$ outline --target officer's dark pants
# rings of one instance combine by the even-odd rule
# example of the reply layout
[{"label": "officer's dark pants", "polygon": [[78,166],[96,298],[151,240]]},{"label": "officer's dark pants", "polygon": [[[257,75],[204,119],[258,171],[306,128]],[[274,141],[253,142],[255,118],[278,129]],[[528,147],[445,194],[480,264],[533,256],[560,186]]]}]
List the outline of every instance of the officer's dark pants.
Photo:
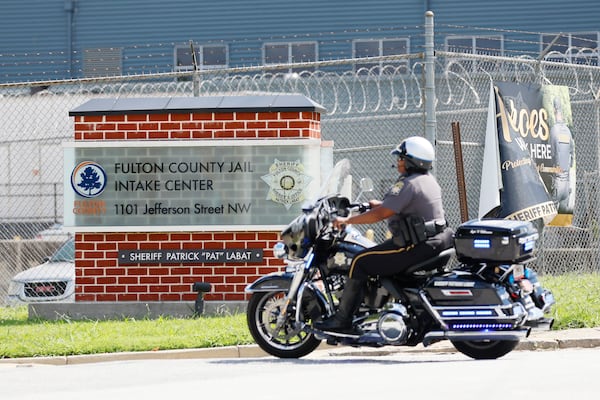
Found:
[{"label": "officer's dark pants", "polygon": [[350,278],[365,282],[369,276],[388,276],[400,274],[406,269],[415,264],[421,262],[438,254],[442,251],[452,246],[453,240],[453,229],[447,228],[442,232],[429,238],[425,241],[416,245],[400,246],[395,243],[392,238],[376,246],[370,248],[358,254],[353,260],[349,274]]},{"label": "officer's dark pants", "polygon": [[452,229],[447,228],[442,232],[417,245],[401,246],[394,243],[393,239],[388,240],[357,255],[352,262],[348,280],[344,289],[338,311],[334,316],[323,321],[317,321],[314,327],[326,331],[352,331],[352,317],[359,307],[362,301],[364,287],[369,276],[388,276],[398,274],[407,268],[426,259],[433,257],[453,245]]}]

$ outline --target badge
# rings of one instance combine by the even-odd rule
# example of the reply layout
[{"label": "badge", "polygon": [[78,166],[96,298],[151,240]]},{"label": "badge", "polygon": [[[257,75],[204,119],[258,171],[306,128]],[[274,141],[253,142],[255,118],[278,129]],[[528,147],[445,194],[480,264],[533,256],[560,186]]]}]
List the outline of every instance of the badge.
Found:
[{"label": "badge", "polygon": [[345,254],[341,252],[337,252],[334,256],[334,260],[335,264],[340,265],[346,265],[347,263],[347,258]]}]

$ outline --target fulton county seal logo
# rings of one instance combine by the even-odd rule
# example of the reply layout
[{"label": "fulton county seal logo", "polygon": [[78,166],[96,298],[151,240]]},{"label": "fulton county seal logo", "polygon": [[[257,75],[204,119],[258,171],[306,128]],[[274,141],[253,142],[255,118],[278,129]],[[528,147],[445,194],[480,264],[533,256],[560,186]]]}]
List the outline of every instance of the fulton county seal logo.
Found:
[{"label": "fulton county seal logo", "polygon": [[304,167],[299,160],[293,161],[280,161],[276,159],[269,169],[269,174],[262,176],[261,179],[269,185],[270,189],[267,196],[267,199],[284,205],[288,209],[294,204],[304,201],[304,191],[307,185],[313,178],[304,174]]},{"label": "fulton county seal logo", "polygon": [[106,186],[107,180],[106,174],[103,168],[97,163],[89,161],[84,161],[77,165],[73,170],[71,177],[71,185],[75,192],[81,196],[87,198],[91,198],[99,196],[104,190]]}]

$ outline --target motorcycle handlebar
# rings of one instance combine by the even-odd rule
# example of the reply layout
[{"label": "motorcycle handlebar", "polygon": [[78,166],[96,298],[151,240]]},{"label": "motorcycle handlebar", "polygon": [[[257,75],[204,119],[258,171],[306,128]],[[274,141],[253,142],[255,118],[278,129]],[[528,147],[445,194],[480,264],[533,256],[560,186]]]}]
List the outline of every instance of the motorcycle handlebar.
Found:
[{"label": "motorcycle handlebar", "polygon": [[[350,215],[352,211],[357,211],[361,213],[363,213],[371,209],[371,204],[367,202],[368,203],[362,202],[364,203],[351,203],[344,207],[345,211],[344,215]],[[329,224],[333,229],[334,231],[338,231],[333,223],[333,219]],[[345,231],[343,230],[345,229],[340,229],[340,233],[341,232]],[[344,224],[342,227],[342,228],[346,225]]]},{"label": "motorcycle handlebar", "polygon": [[338,215],[344,216],[349,215],[354,211],[358,211],[359,213],[363,213],[371,209],[372,207],[370,202],[359,202],[351,203],[345,202],[345,204],[337,204],[334,202],[329,204],[329,206],[320,210],[325,211],[325,214],[321,214],[322,216],[322,220],[325,224],[323,225],[328,229],[339,230],[334,226],[333,222]]},{"label": "motorcycle handlebar", "polygon": [[363,213],[371,209],[371,207],[370,203],[366,202],[362,202],[364,203],[351,203],[349,207],[347,208],[351,211],[358,211],[361,213]]}]

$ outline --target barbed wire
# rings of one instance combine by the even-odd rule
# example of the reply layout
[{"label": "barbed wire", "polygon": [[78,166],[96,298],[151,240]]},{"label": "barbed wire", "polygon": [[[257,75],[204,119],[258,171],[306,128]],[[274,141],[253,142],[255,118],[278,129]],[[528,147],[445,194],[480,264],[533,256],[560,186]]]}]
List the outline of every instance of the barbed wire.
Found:
[{"label": "barbed wire", "polygon": [[[372,176],[377,185],[387,187],[389,176],[381,169],[381,162],[402,135],[422,132],[423,119],[423,91],[424,61],[420,53],[410,55],[322,61],[307,63],[240,67],[214,71],[193,71],[5,84],[0,84],[0,114],[3,128],[0,132],[0,156],[7,160],[0,176],[0,196],[4,196],[6,221],[33,221],[36,231],[42,228],[41,222],[61,220],[63,203],[61,183],[64,179],[61,141],[72,140],[73,121],[68,111],[94,98],[233,95],[248,94],[301,93],[322,105],[326,110],[321,121],[323,139],[335,142],[335,155],[350,157],[364,176]],[[600,67],[542,60],[532,56],[504,57],[437,50],[436,55],[436,117],[438,166],[441,184],[450,201],[456,197],[450,123],[456,121],[461,123],[470,210],[476,209],[481,169],[484,133],[490,82],[501,81],[547,83],[568,86],[576,127],[578,171],[598,171],[597,136]],[[574,256],[561,249],[572,243],[583,243],[587,252],[597,251],[597,236],[591,236],[592,228],[578,228],[564,233],[547,230],[544,239],[554,249],[540,257],[546,271],[560,272],[575,264],[591,269],[594,265],[581,254]],[[587,227],[589,221],[599,220],[597,172],[591,178],[578,180],[577,222]],[[448,207],[448,217],[455,225],[459,218],[454,207]]]},{"label": "barbed wire", "polygon": [[[420,54],[387,56],[346,60],[231,68],[222,70],[133,75],[124,84],[123,77],[109,77],[37,82],[45,89],[37,95],[60,95],[68,93],[82,93],[82,85],[85,92],[106,95],[150,96],[165,93],[188,95],[226,94],[244,92],[260,93],[291,92],[304,94],[324,106],[328,115],[343,115],[401,111],[411,108],[420,108],[423,103],[421,81],[423,63]],[[438,82],[437,99],[440,105],[460,105],[467,101],[473,104],[479,104],[488,100],[479,98],[476,88],[483,80],[515,80],[521,82],[553,82],[557,75],[574,77],[568,83],[572,95],[587,95],[598,96],[600,83],[596,77],[598,67],[539,60],[523,57],[519,58],[499,57],[438,51],[436,63]],[[0,96],[30,96],[27,83],[0,84]],[[330,66],[351,66],[369,64],[356,70],[349,68],[341,72],[325,71]],[[289,73],[291,68],[302,72]]]}]

